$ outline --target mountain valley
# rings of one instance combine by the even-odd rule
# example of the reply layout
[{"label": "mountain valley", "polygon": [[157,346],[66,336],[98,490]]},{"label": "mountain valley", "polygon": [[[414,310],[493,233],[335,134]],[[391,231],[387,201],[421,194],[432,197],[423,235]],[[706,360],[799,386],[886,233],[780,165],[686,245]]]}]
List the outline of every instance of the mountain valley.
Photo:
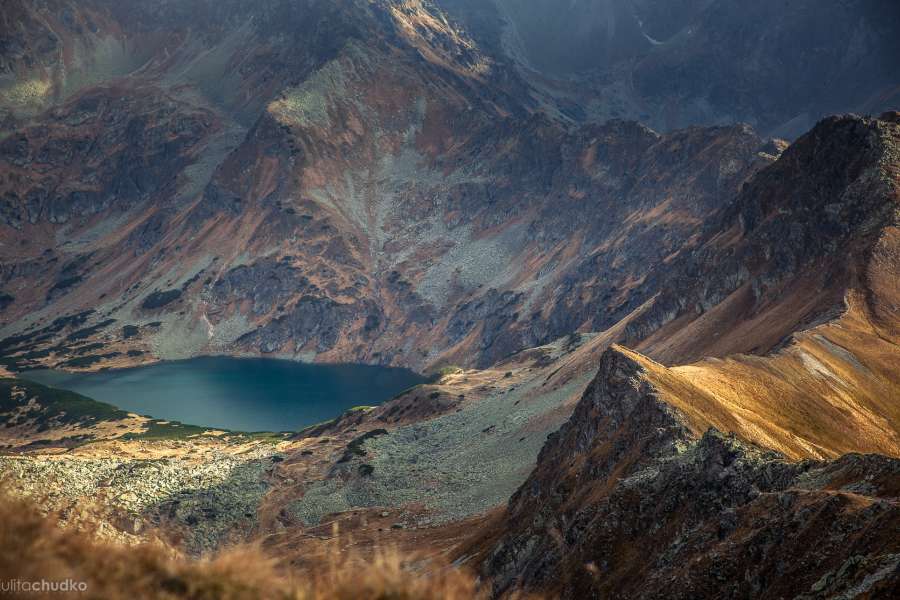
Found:
[{"label": "mountain valley", "polygon": [[[484,597],[639,598],[890,598],[900,587],[900,195],[900,123],[897,69],[900,11],[878,0],[743,4],[726,0],[579,0],[575,2],[442,0],[169,0],[144,4],[106,0],[11,0],[0,19],[0,468],[12,496],[33,498],[70,530],[89,517],[104,544],[160,544],[187,562],[255,543],[285,574],[307,573],[335,549],[371,561],[386,547],[414,557],[412,572],[428,572],[427,564],[450,564],[468,573]],[[379,406],[362,406],[300,431],[272,433],[229,431],[140,415],[27,380],[29,368],[98,371],[201,356],[232,356],[405,367],[430,378]],[[96,577],[96,597],[114,596],[108,579]],[[14,560],[3,558],[0,575],[15,577]]]}]

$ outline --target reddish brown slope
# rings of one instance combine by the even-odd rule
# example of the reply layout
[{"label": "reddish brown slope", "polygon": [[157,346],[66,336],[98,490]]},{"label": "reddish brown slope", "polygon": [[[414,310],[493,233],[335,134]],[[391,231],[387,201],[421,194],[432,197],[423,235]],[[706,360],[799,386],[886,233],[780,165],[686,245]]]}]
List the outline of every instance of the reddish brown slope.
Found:
[{"label": "reddish brown slope", "polygon": [[766,353],[784,342],[794,331],[834,317],[849,308],[847,294],[855,290],[864,300],[863,310],[891,335],[896,335],[896,238],[900,153],[900,125],[895,112],[878,119],[835,117],[824,121],[792,145],[777,162],[749,182],[731,205],[711,220],[695,246],[685,248],[672,262],[657,269],[648,279],[643,297],[659,292],[650,311],[629,325],[625,343],[663,362],[682,364],[706,356],[722,356],[737,352]]}]

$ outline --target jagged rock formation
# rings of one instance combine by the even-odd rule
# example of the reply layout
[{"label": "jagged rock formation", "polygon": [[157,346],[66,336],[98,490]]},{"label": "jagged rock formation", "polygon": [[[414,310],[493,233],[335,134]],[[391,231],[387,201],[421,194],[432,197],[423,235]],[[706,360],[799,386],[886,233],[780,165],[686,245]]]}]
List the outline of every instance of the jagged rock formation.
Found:
[{"label": "jagged rock formation", "polygon": [[783,456],[709,429],[701,435],[702,423],[681,411],[656,386],[646,360],[623,350],[611,349],[605,354],[598,373],[569,420],[543,447],[535,471],[511,499],[500,537],[483,564],[498,594],[514,587],[558,593],[571,598],[614,595],[633,598],[766,597],[887,597],[900,581],[900,544],[895,535],[900,519],[896,498],[900,474],[900,461],[880,456],[850,454],[831,462],[788,462]]},{"label": "jagged rock formation", "polygon": [[889,336],[896,335],[896,293],[891,285],[900,180],[900,127],[895,113],[886,114],[879,120],[840,116],[825,120],[789,148],[778,161],[748,182],[731,204],[708,221],[703,233],[668,263],[657,268],[633,297],[632,308],[656,294],[651,308],[629,323],[626,343],[666,362],[689,362],[704,356],[722,356],[737,352],[765,353],[777,347],[792,333],[840,314],[859,297],[874,327]]}]

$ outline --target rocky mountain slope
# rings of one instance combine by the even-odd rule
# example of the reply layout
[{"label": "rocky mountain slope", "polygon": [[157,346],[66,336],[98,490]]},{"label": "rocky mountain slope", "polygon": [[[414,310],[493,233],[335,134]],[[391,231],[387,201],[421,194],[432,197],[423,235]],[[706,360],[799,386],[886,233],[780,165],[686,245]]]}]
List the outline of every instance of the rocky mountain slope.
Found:
[{"label": "rocky mountain slope", "polygon": [[[676,351],[681,334],[710,343],[700,353],[770,347],[759,341],[794,333],[763,356],[735,355],[669,368],[622,347],[610,348],[600,361],[600,370],[565,425],[543,447],[534,472],[512,497],[496,536],[483,551],[484,569],[501,591],[513,586],[561,593],[566,597],[616,593],[641,598],[728,596],[887,597],[898,587],[897,490],[900,449],[897,276],[898,174],[898,120],[893,113],[883,121],[832,119],[824,122],[749,183],[713,233],[668,273],[669,280],[644,315],[665,314],[678,333],[664,343],[665,325],[638,345],[670,360],[692,353]],[[803,312],[837,292],[812,320]],[[827,306],[843,295],[844,306],[828,315]],[[631,321],[632,333],[642,332],[643,315]],[[707,307],[693,304],[698,298],[713,298]],[[801,286],[796,295],[784,284]]]},{"label": "rocky mountain slope", "polygon": [[[449,362],[486,366],[513,352],[574,331],[602,329],[605,311],[620,305],[653,264],[678,250],[704,217],[777,152],[745,127],[694,129],[660,135],[633,123],[615,122],[571,130],[539,113],[514,69],[483,51],[432,4],[268,3],[229,11],[191,2],[205,16],[203,34],[180,29],[168,11],[149,8],[127,15],[100,1],[72,6],[74,25],[48,23],[58,41],[59,62],[30,70],[49,87],[45,111],[24,119],[2,143],[4,350],[10,364],[60,364],[81,353],[77,366],[107,366],[217,352],[274,354],[294,358],[402,364],[422,369]],[[120,37],[127,26],[128,52],[154,52],[138,71],[69,93],[54,79],[101,67],[76,49]],[[305,25],[284,35],[268,35],[293,19]],[[20,63],[39,64],[26,44]],[[578,308],[566,305],[577,289],[582,297]],[[83,349],[103,342],[103,354]],[[174,26],[164,44],[157,37]]]},{"label": "rocky mountain slope", "polygon": [[848,454],[833,462],[790,462],[780,455],[710,429],[702,435],[678,407],[653,388],[653,376],[646,377],[641,361],[623,351],[610,350],[601,363],[601,370],[567,424],[546,443],[531,478],[512,496],[500,540],[489,549],[484,569],[493,579],[497,593],[516,587],[555,593],[567,598],[618,595],[634,598],[763,597],[835,598],[840,597],[890,597],[899,584],[897,530],[900,514],[896,496],[900,477],[900,460],[874,455]]},{"label": "rocky mountain slope", "polygon": [[[502,15],[485,4],[380,1],[221,3],[181,0],[124,10],[120,2],[15,1],[7,14],[10,49],[5,54],[4,136],[0,142],[0,257],[0,343],[6,364],[95,368],[209,353],[263,354],[310,360],[398,364],[424,370],[450,363],[485,367],[514,352],[577,331],[599,331],[611,326],[653,293],[646,281],[656,264],[679,252],[709,215],[784,148],[739,125],[658,133],[624,120],[575,126],[557,110],[562,104],[503,50]],[[650,2],[633,7],[651,23],[663,22]],[[862,55],[887,56],[876,33]],[[625,8],[598,9],[597,23]],[[759,122],[748,109],[733,114]]]},{"label": "rocky mountain slope", "polygon": [[[66,508],[104,488],[110,529],[138,537],[156,532],[195,553],[244,535],[262,542],[269,552],[292,565],[334,543],[366,552],[386,543],[475,566],[499,595],[518,589],[573,597],[619,593],[637,597],[714,597],[726,589],[733,596],[887,597],[896,584],[900,438],[897,287],[898,123],[895,113],[877,119],[828,118],[753,177],[666,266],[646,278],[656,292],[603,332],[573,335],[516,354],[488,368],[453,370],[376,408],[359,410],[288,439],[254,440],[195,432],[152,440],[154,427],[140,422],[132,433],[93,426],[61,456],[45,456],[63,444],[26,417],[7,436],[31,435],[5,463],[20,489],[33,494],[51,493],[55,503]],[[136,464],[152,460],[139,482],[132,474]],[[682,336],[696,340],[696,357]],[[151,504],[135,500],[154,490]],[[657,359],[622,347],[624,341]],[[332,541],[334,529],[347,537]]]}]

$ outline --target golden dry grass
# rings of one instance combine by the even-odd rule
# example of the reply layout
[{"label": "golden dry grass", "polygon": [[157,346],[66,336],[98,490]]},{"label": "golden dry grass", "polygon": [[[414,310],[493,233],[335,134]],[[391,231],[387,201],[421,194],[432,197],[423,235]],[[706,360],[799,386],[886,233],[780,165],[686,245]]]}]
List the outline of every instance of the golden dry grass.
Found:
[{"label": "golden dry grass", "polygon": [[[189,598],[199,600],[289,599],[296,600],[457,600],[485,597],[472,576],[458,569],[433,565],[415,570],[412,563],[395,552],[384,551],[367,561],[336,550],[301,572],[293,572],[279,565],[254,546],[234,548],[208,560],[192,560],[181,557],[161,544],[147,544],[131,547],[95,541],[89,526],[61,528],[54,516],[42,516],[30,502],[4,495],[0,500],[0,581],[60,581],[68,579],[86,582],[88,591],[76,594],[78,598],[112,600]],[[3,597],[60,598],[60,593],[29,593],[7,594]]]},{"label": "golden dry grass", "polygon": [[875,453],[900,457],[900,356],[897,352],[897,342],[874,325],[861,294],[850,293],[847,298],[848,309],[840,319],[797,334],[786,349],[767,356],[734,355],[724,359],[706,359],[694,364],[668,368],[634,352],[623,350],[644,367],[648,379],[660,392],[662,398],[683,412],[694,432],[699,434],[711,426],[781,452],[790,458],[833,458],[850,452]]}]

